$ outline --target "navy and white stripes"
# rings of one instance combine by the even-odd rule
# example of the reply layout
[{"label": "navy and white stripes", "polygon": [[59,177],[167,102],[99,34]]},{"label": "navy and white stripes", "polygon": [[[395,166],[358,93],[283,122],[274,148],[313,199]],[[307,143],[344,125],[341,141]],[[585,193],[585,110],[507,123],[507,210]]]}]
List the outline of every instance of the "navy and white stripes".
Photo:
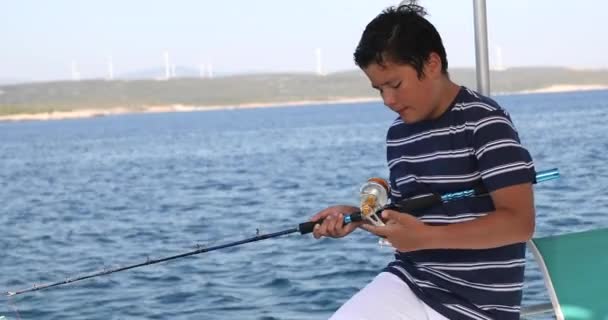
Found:
[{"label": "navy and white stripes", "polygon": [[[390,172],[391,196],[393,201],[425,194],[454,192],[471,189],[482,183],[490,192],[504,187],[534,181],[534,165],[528,152],[521,144],[517,133],[509,115],[492,100],[463,87],[450,108],[438,119],[407,125],[400,119],[394,120],[387,134],[387,161]],[[519,319],[524,266],[524,244],[515,244],[499,248],[482,250],[426,250],[407,253],[396,252],[396,259],[386,269],[406,282],[423,301],[450,319]],[[492,213],[494,207],[489,195],[450,202],[417,212],[411,212],[423,222],[436,225],[459,223],[476,219]]]}]

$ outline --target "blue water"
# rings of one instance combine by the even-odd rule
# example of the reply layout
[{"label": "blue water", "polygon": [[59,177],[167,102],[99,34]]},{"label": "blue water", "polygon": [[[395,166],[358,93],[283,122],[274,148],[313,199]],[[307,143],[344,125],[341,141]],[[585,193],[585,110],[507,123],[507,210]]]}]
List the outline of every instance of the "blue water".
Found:
[{"label": "blue water", "polygon": [[[357,203],[358,186],[371,176],[387,176],[384,149],[385,130],[395,117],[378,103],[181,113],[127,115],[86,119],[40,122],[0,123],[0,291],[20,289],[94,271],[194,250],[197,244],[207,246],[294,227],[325,206],[338,203]],[[13,319],[324,319],[374,276],[392,257],[391,249],[379,247],[373,236],[359,231],[346,238],[317,240],[298,234],[190,257],[6,299],[0,297],[0,315]],[[608,91],[597,92],[503,96],[496,98],[511,114],[522,139],[534,157],[538,169],[559,168],[563,178],[536,186],[537,236],[570,232],[608,226],[608,171],[604,169],[608,159]],[[532,262],[528,263],[525,304],[548,301],[537,267]]]}]

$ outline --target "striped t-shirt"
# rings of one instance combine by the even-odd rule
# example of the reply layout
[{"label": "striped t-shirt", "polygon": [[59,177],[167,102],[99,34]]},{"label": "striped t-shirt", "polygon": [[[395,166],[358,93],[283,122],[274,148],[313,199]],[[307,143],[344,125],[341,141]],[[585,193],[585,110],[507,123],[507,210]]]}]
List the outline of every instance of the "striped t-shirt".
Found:
[{"label": "striped t-shirt", "polygon": [[[494,101],[466,88],[462,87],[449,108],[440,118],[407,125],[400,118],[394,121],[387,134],[387,160],[390,171],[391,199],[393,203],[405,198],[431,193],[443,194],[471,189],[482,183],[489,192],[508,186],[534,182],[535,173],[532,159],[528,151],[522,147],[516,130],[507,112]],[[416,295],[428,305],[450,319],[519,319],[525,264],[525,243],[520,243],[497,248],[480,250],[443,249],[439,250],[424,250],[405,253],[396,251],[396,260],[388,265],[386,270],[398,276],[410,286]],[[439,225],[469,221],[490,213],[495,209],[489,195],[449,202],[416,212],[410,212],[425,223]]]}]

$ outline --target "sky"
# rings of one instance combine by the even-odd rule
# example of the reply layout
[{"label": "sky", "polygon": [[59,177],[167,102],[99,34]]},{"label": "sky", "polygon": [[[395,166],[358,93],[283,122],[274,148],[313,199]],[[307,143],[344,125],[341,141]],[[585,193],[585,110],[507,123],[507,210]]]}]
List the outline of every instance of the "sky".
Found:
[{"label": "sky", "polygon": [[[112,60],[115,76],[153,68],[163,68],[164,52],[168,52],[171,63],[181,67],[197,68],[211,65],[214,73],[281,72],[315,72],[317,65],[316,50],[320,48],[322,70],[328,72],[355,69],[352,53],[366,24],[385,8],[400,2],[385,0],[171,0],[85,0],[0,0],[0,80],[41,81],[69,79],[73,62],[82,78],[102,78],[108,75],[108,59]],[[589,69],[608,68],[608,0],[487,0],[487,7],[491,65],[507,67],[524,66],[560,66]],[[442,35],[447,52],[450,67],[472,67],[475,63],[473,17],[473,0],[420,0],[429,13],[428,18]]]}]

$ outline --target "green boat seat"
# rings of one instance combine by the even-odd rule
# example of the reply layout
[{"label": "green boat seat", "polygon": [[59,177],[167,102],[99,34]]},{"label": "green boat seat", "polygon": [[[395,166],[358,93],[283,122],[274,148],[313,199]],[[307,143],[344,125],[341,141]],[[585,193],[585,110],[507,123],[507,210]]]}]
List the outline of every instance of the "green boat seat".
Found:
[{"label": "green boat seat", "polygon": [[551,306],[558,320],[608,320],[608,228],[554,236],[535,238],[528,244],[541,270],[551,301]]}]

